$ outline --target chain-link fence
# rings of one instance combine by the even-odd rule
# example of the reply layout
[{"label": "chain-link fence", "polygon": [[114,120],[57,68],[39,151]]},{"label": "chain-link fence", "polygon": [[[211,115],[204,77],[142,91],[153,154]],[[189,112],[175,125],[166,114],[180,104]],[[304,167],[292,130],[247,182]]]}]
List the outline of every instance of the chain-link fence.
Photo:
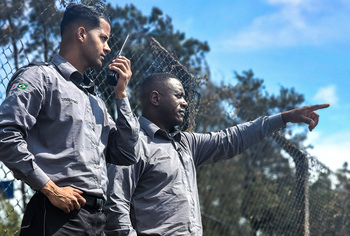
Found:
[{"label": "chain-link fence", "polygon": [[[198,171],[198,181],[204,230],[204,235],[334,235],[350,235],[350,185],[347,166],[335,173],[304,151],[300,149],[286,138],[284,134],[278,132],[233,159],[202,167]],[[201,104],[200,89],[203,80],[193,74],[179,62],[176,56],[168,51],[156,40],[147,34],[150,27],[145,25],[144,35],[131,36],[123,52],[132,62],[133,77],[129,85],[129,97],[137,97],[138,86],[143,78],[151,73],[163,71],[175,74],[183,83],[189,105],[184,123],[180,128],[184,130],[194,130],[197,111]],[[30,1],[6,1],[2,3],[0,23],[1,30],[0,41],[1,46],[0,59],[0,102],[4,99],[7,85],[11,77],[19,67],[41,58],[34,53],[48,52],[41,46],[35,51],[28,50],[34,45],[31,28],[26,28],[23,17],[28,16],[28,5]],[[0,235],[17,235],[24,209],[33,192],[26,184],[15,179],[12,173],[0,161]],[[112,52],[103,68],[99,71],[89,71],[89,76],[94,79],[100,96],[105,100],[111,114],[115,114],[113,89],[107,84],[106,78],[108,62],[117,54],[125,38],[125,33],[119,28],[112,28],[110,43]],[[61,17],[65,1],[53,1],[42,6],[41,15],[55,20],[56,15]],[[140,115],[139,100],[129,99],[136,114]],[[57,47],[52,47],[51,54],[57,53]],[[21,33],[14,30],[21,28],[27,30]],[[241,116],[236,122],[244,120]]]}]

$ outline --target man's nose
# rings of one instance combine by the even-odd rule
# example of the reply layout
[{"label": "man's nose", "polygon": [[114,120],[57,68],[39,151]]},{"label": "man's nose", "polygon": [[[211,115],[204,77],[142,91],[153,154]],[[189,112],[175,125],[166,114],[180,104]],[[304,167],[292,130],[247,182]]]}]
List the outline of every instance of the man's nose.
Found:
[{"label": "man's nose", "polygon": [[104,51],[107,53],[110,53],[111,51],[110,47],[109,46],[107,42],[104,47]]},{"label": "man's nose", "polygon": [[183,100],[181,104],[181,106],[185,107],[186,109],[188,106],[188,105],[187,101],[183,98]]}]

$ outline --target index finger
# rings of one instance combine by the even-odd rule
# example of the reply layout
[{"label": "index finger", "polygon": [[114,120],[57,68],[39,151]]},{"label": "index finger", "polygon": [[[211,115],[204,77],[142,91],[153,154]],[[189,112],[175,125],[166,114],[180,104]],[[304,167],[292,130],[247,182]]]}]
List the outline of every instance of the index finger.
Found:
[{"label": "index finger", "polygon": [[122,64],[128,67],[130,67],[131,63],[130,60],[125,57],[121,56],[113,60],[111,64],[110,65],[118,66],[118,65]]},{"label": "index finger", "polygon": [[73,188],[72,190],[77,193],[82,194],[84,192],[78,189],[74,188]]},{"label": "index finger", "polygon": [[115,61],[129,61],[129,59],[124,56],[119,56],[114,59],[112,60]]},{"label": "index finger", "polygon": [[314,105],[308,107],[313,111],[326,108],[330,106],[330,104],[317,104],[319,105]]}]

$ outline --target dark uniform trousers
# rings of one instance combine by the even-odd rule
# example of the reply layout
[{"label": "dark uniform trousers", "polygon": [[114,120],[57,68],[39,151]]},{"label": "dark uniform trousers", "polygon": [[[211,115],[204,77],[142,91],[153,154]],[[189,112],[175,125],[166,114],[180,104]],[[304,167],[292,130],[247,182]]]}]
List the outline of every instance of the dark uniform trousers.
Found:
[{"label": "dark uniform trousers", "polygon": [[75,210],[67,214],[62,210],[54,206],[45,195],[38,191],[31,199],[27,206],[22,222],[20,236],[37,236],[66,235],[73,236],[87,235],[91,236],[100,235],[104,235],[103,231],[106,223],[106,219],[101,206],[98,207],[94,205],[87,204],[79,210]]}]

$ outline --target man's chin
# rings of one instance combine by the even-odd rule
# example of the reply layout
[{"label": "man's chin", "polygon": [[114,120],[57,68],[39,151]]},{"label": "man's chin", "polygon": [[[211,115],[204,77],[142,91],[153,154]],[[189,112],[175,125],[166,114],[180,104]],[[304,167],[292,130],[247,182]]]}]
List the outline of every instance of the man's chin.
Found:
[{"label": "man's chin", "polygon": [[182,124],[184,120],[183,116],[182,118],[179,118],[176,125],[177,125],[177,126]]},{"label": "man's chin", "polygon": [[97,63],[89,67],[95,70],[97,70],[101,68],[102,66],[102,62],[98,62],[100,63]]}]

